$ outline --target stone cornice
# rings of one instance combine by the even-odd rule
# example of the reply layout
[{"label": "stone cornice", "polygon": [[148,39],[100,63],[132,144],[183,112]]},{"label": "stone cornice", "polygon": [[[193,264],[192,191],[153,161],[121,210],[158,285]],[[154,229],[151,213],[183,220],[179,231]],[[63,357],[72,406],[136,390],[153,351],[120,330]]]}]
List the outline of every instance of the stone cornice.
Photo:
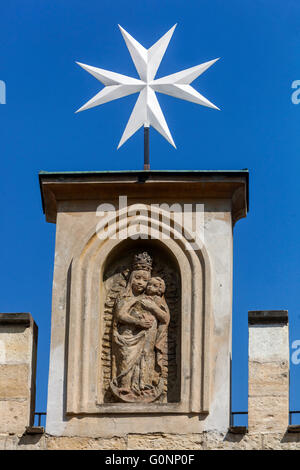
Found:
[{"label": "stone cornice", "polygon": [[40,172],[39,176],[43,209],[48,222],[56,223],[57,207],[58,201],[87,200],[108,200],[123,195],[144,200],[148,198],[159,198],[163,200],[196,198],[215,199],[230,199],[232,203],[232,211],[233,223],[246,215],[249,208],[249,175],[248,170],[232,171],[208,171],[155,171],[77,172],[58,172],[54,173]]}]

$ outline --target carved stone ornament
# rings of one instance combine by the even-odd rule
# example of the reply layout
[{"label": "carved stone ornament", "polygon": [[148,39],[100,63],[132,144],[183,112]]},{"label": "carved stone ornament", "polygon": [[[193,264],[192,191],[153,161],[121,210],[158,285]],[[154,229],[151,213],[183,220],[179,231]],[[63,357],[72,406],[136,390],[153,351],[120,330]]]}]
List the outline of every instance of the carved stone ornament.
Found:
[{"label": "carved stone ornament", "polygon": [[[160,398],[166,388],[167,372],[164,367],[168,362],[168,328],[170,321],[170,311],[165,297],[166,283],[161,276],[152,276],[152,268],[153,260],[147,252],[142,252],[134,255],[132,265],[123,271],[127,280],[121,284],[118,276],[113,284],[107,296],[110,297],[113,291],[118,292],[112,307],[111,338],[111,378],[109,387],[115,400],[125,402],[139,402],[150,403]],[[107,307],[111,305],[109,297],[106,302]],[[166,272],[162,274],[166,278]]]}]

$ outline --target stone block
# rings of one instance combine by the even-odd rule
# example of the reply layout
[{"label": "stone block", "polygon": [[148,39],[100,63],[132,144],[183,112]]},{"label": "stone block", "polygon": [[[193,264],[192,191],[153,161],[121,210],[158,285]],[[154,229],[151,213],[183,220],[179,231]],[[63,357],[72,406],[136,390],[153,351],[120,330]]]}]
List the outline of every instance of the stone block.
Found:
[{"label": "stone block", "polygon": [[128,434],[128,450],[196,450],[203,450],[205,443],[205,434],[154,434],[148,433],[150,434]]},{"label": "stone block", "polygon": [[48,437],[46,443],[47,450],[126,450],[126,443],[124,438],[97,439],[86,438],[78,437]]},{"label": "stone block", "polygon": [[223,433],[211,432],[205,434],[205,443],[204,448],[207,450],[258,450],[262,448],[262,437],[260,433],[256,434],[243,434]]},{"label": "stone block", "polygon": [[279,396],[249,396],[248,421],[249,432],[266,432],[279,431],[287,428],[288,424],[288,416],[289,412],[288,401],[288,395],[284,397],[281,395]]},{"label": "stone block", "polygon": [[27,400],[20,401],[14,400],[0,400],[0,428],[2,433],[10,433],[23,434],[26,424],[29,419],[28,404]]},{"label": "stone block", "polygon": [[251,361],[249,368],[249,394],[251,397],[256,396],[282,396],[286,401],[289,391],[288,387],[289,375],[288,361],[274,362],[267,362],[263,363],[261,362]]},{"label": "stone block", "polygon": [[23,363],[29,361],[30,357],[29,358],[30,352],[28,346],[30,331],[30,329],[22,324],[21,325],[11,324],[5,324],[1,325],[0,344],[0,364],[7,364],[14,363],[12,364]]},{"label": "stone block", "polygon": [[0,419],[0,432],[23,433],[28,425],[33,425],[35,402],[35,386],[36,364],[37,336],[37,328],[30,314],[26,313],[0,313]]},{"label": "stone block", "polygon": [[0,400],[7,399],[28,399],[30,393],[29,372],[29,368],[28,364],[0,364]]}]

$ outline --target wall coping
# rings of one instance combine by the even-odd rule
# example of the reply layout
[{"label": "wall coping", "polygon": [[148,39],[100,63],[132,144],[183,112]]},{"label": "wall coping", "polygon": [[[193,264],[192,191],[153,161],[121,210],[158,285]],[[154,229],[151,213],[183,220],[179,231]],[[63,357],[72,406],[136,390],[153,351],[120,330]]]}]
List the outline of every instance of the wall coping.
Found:
[{"label": "wall coping", "polygon": [[29,327],[30,325],[34,323],[34,321],[30,313],[0,313],[0,325],[13,324],[24,324]]},{"label": "wall coping", "polygon": [[257,311],[249,311],[248,314],[248,323],[249,325],[272,324],[288,324],[288,310],[261,310]]}]

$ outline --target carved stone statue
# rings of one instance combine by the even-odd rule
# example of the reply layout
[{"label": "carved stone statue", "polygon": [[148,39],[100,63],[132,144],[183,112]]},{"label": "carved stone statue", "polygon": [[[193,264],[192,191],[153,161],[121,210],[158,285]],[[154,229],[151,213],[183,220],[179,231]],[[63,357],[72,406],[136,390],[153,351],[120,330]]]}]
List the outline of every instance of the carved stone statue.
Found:
[{"label": "carved stone statue", "polygon": [[126,288],[116,299],[113,311],[112,340],[112,354],[115,366],[114,375],[110,383],[110,387],[113,394],[118,400],[125,402],[151,402],[159,398],[163,391],[164,384],[162,374],[162,360],[166,345],[168,325],[170,320],[169,308],[164,297],[166,288],[164,280],[159,277],[151,277],[152,265],[152,258],[145,252],[135,256]]}]

